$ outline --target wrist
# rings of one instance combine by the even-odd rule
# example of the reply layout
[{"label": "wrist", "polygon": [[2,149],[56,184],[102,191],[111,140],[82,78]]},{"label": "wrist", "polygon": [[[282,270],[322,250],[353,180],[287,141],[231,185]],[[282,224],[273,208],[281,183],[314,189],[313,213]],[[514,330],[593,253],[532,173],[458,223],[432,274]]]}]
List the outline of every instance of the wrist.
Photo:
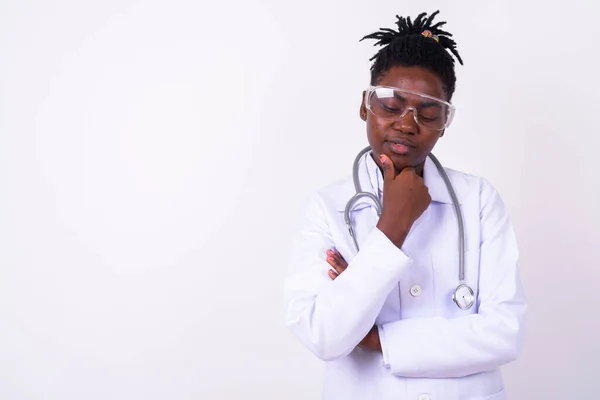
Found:
[{"label": "wrist", "polygon": [[381,341],[380,339],[379,330],[377,326],[375,326],[373,332],[375,345],[374,346],[376,351],[378,351],[382,353]]},{"label": "wrist", "polygon": [[375,325],[358,345],[360,347],[368,350],[382,352],[381,344],[380,340],[378,327]]},{"label": "wrist", "polygon": [[382,352],[382,351],[378,327],[375,325],[372,329],[370,333],[370,346],[369,346],[372,351]]},{"label": "wrist", "polygon": [[384,222],[380,220],[376,226],[396,247],[401,248],[407,236],[410,229],[408,228],[392,228]]}]

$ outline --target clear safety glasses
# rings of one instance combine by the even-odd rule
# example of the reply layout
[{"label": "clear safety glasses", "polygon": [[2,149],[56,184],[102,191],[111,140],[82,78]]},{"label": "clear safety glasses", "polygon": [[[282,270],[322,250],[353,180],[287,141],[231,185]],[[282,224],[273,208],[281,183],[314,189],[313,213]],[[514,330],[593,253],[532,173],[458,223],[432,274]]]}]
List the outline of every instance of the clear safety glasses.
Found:
[{"label": "clear safety glasses", "polygon": [[440,99],[420,93],[392,87],[382,86],[369,86],[366,92],[365,104],[367,109],[377,116],[385,119],[394,120],[399,120],[405,117],[409,111],[412,111],[415,122],[421,127],[425,129],[436,130],[442,130],[448,127],[452,121],[456,109],[449,103]]}]

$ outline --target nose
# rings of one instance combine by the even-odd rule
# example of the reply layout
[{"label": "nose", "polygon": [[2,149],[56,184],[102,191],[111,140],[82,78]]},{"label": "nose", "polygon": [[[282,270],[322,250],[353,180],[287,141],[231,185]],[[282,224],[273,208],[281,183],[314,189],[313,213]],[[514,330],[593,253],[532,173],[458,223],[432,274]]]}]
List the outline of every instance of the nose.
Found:
[{"label": "nose", "polygon": [[419,128],[416,119],[416,109],[411,106],[405,108],[401,115],[396,119],[394,121],[392,127],[396,130],[400,131],[404,133],[413,135],[418,133]]}]

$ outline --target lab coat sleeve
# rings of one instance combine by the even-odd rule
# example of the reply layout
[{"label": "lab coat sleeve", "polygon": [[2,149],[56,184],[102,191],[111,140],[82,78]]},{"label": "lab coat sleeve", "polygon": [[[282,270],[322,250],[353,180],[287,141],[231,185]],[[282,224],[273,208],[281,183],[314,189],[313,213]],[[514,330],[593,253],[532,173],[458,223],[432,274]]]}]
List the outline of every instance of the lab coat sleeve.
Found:
[{"label": "lab coat sleeve", "polygon": [[500,197],[490,184],[484,181],[481,192],[481,205],[480,219],[481,229],[479,274],[478,313],[452,319],[439,317],[419,318],[396,321],[379,326],[380,337],[385,361],[394,375],[412,378],[447,378],[460,377],[495,369],[517,358],[521,351],[526,311],[526,303],[517,268],[518,254],[517,245],[508,214]]},{"label": "lab coat sleeve", "polygon": [[328,224],[325,206],[319,196],[315,195],[311,199],[301,217],[297,233],[292,245],[291,258],[291,271],[285,283],[285,316],[287,325],[303,344],[320,359],[327,361],[348,355],[372,328],[388,294],[397,283],[402,272],[410,264],[410,259],[379,230],[375,227],[361,246],[360,251],[350,262],[343,274],[332,281],[328,275],[329,265],[326,260],[326,251],[335,246]]}]

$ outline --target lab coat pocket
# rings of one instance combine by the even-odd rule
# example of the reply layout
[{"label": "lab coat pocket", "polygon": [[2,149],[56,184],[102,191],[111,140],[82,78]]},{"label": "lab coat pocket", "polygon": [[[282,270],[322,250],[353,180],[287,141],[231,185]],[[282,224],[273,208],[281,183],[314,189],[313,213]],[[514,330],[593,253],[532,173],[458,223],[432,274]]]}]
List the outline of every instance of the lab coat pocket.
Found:
[{"label": "lab coat pocket", "polygon": [[[435,299],[435,309],[436,315],[442,315],[449,318],[462,316],[475,313],[477,308],[476,305],[466,310],[460,309],[453,300],[453,294],[459,284],[459,279],[460,261],[458,248],[447,244],[443,244],[434,249],[430,255],[430,261],[432,265]],[[465,250],[465,279],[466,283],[474,292],[477,299],[477,285],[478,277],[474,275],[477,272],[468,266],[472,263],[473,253],[467,247]]]}]

